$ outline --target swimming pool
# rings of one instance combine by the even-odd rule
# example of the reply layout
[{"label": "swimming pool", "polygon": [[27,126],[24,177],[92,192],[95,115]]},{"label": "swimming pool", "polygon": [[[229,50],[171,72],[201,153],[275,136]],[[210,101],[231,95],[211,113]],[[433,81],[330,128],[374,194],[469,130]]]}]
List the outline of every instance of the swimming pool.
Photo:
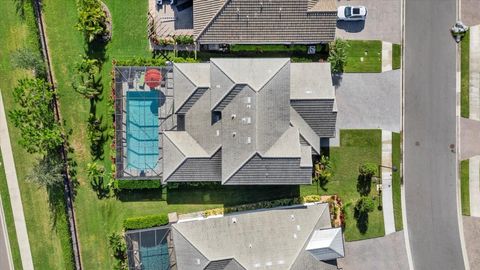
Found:
[{"label": "swimming pool", "polygon": [[127,155],[127,169],[134,169],[142,171],[156,168],[159,158],[159,124],[158,113],[160,92],[156,91],[128,91],[126,97],[126,114],[127,118],[126,125]]}]

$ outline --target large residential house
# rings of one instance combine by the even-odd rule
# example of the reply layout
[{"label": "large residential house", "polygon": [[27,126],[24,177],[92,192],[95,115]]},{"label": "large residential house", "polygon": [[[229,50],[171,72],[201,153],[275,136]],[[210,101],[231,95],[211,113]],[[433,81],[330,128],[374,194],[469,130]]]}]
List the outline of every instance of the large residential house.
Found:
[{"label": "large residential house", "polygon": [[208,63],[175,63],[170,67],[116,67],[116,159],[118,179],[162,179],[162,183],[177,182],[220,182],[225,185],[291,185],[311,183],[313,160],[321,154],[321,141],[335,136],[336,113],[335,92],[332,82],[329,63],[293,63],[287,58],[248,59],[214,58]]},{"label": "large residential house", "polygon": [[336,0],[204,0],[176,0],[171,4],[167,1],[157,10],[153,12],[155,18],[154,29],[159,37],[165,37],[183,35],[191,35],[196,43],[200,45],[241,44],[313,44],[326,43],[334,40],[337,20]]},{"label": "large residential house", "polygon": [[312,155],[320,154],[320,139],[335,137],[336,110],[334,89],[332,82],[329,63],[291,63],[289,59],[239,59],[217,58],[208,63],[195,63],[175,64],[173,69],[174,87],[174,112],[177,118],[177,129],[163,132],[163,182],[208,181],[217,181],[227,185],[253,185],[310,184],[312,172]]},{"label": "large residential house", "polygon": [[126,235],[128,252],[129,269],[214,270],[247,270],[264,269],[287,270],[337,270],[337,259],[345,257],[342,228],[331,228],[329,209],[328,204],[309,204],[286,207],[234,213],[223,216],[184,218],[170,224],[170,226],[136,231],[127,231]]},{"label": "large residential house", "polygon": [[337,14],[335,0],[207,0],[193,0],[193,22],[195,40],[200,44],[266,44],[270,43],[281,44],[300,44],[323,43],[333,41],[335,34]]}]

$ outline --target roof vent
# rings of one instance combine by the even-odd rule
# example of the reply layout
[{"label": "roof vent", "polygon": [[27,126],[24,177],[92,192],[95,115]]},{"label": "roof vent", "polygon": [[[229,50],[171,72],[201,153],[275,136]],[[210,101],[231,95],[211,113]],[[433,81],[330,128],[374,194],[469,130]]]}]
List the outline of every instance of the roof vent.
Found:
[{"label": "roof vent", "polygon": [[249,244],[249,248],[252,248],[252,244],[250,242]]},{"label": "roof vent", "polygon": [[196,264],[199,265],[200,265],[201,262],[199,258],[196,258]]},{"label": "roof vent", "polygon": [[294,233],[293,236],[294,239],[297,239],[297,234]]},{"label": "roof vent", "polygon": [[232,223],[235,224],[237,223],[237,219],[235,218],[236,217],[232,218]]},{"label": "roof vent", "polygon": [[232,120],[236,118],[236,114],[232,114],[231,117]]},{"label": "roof vent", "polygon": [[290,217],[292,221],[295,221],[295,216],[292,214]]},{"label": "roof vent", "polygon": [[299,231],[301,230],[301,226],[299,225],[296,226],[298,232]]},{"label": "roof vent", "polygon": [[235,137],[236,136],[236,132],[232,132],[232,137]]},{"label": "roof vent", "polygon": [[272,266],[272,262],[266,262],[266,264],[264,265],[268,266]]},{"label": "roof vent", "polygon": [[247,137],[246,144],[250,144],[251,142],[251,137]]}]

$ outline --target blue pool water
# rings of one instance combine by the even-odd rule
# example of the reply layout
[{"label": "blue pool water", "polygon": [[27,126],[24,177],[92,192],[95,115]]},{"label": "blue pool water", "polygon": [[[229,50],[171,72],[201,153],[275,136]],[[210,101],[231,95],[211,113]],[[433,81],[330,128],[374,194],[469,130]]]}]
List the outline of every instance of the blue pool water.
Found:
[{"label": "blue pool water", "polygon": [[142,263],[142,270],[170,270],[170,263],[169,259],[168,246],[166,241],[164,241],[157,246],[149,247],[140,247],[140,259]]},{"label": "blue pool water", "polygon": [[126,129],[127,149],[127,168],[141,170],[154,169],[158,163],[159,157],[159,134],[158,136],[159,126],[158,112],[159,102],[159,92],[155,91],[127,91],[126,109],[127,125]]}]

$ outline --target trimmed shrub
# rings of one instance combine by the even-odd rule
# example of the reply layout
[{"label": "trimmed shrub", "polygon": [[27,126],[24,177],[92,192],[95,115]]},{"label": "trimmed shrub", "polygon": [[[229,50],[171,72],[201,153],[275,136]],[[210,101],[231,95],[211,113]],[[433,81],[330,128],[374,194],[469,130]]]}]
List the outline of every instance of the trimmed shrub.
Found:
[{"label": "trimmed shrub", "polygon": [[160,188],[161,186],[160,180],[117,180],[119,189],[153,189]]},{"label": "trimmed shrub", "polygon": [[180,36],[175,36],[174,39],[177,44],[183,45],[187,45],[194,44],[194,40],[192,36],[188,35],[178,35]]},{"label": "trimmed shrub", "polygon": [[371,177],[378,173],[377,172],[378,165],[377,165],[373,163],[365,163],[359,167],[359,171],[360,175],[368,177]]},{"label": "trimmed shrub", "polygon": [[138,217],[128,218],[124,220],[124,228],[127,230],[143,229],[155,227],[165,225],[169,223],[168,216],[165,214],[161,214],[159,215],[150,215]]}]

